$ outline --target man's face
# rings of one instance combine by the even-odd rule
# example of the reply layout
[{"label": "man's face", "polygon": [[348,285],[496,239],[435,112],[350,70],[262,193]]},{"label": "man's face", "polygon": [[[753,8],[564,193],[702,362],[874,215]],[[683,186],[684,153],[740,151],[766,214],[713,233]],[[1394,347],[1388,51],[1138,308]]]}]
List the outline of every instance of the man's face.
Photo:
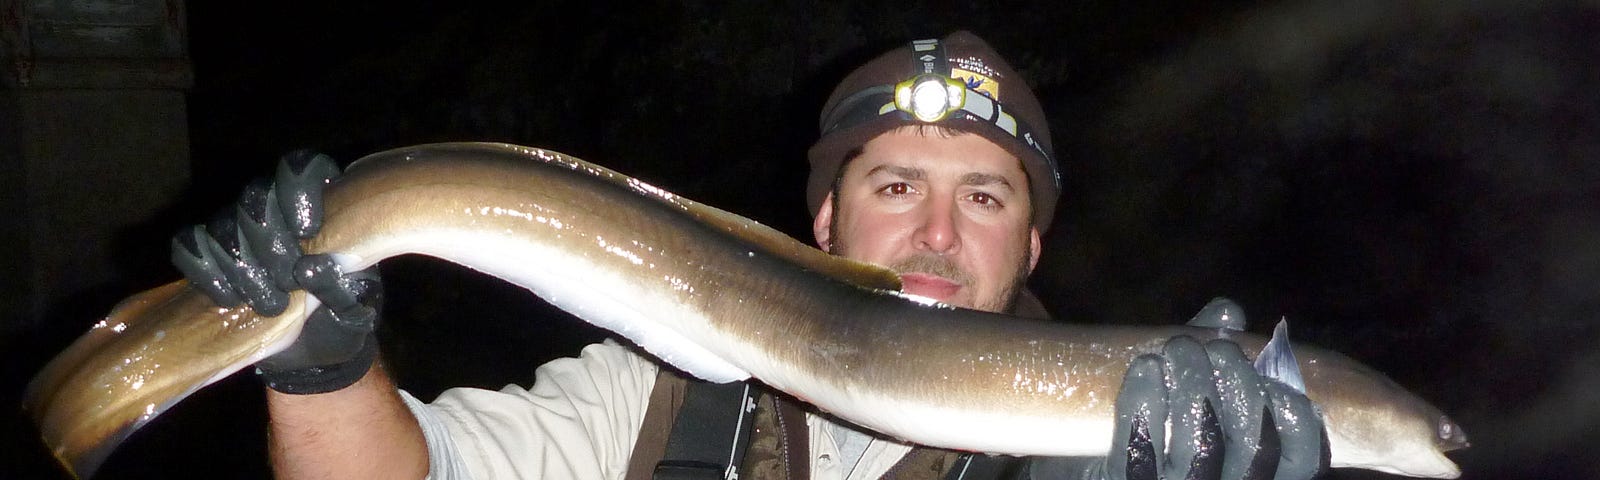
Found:
[{"label": "man's face", "polygon": [[873,138],[845,168],[837,188],[823,203],[813,225],[818,245],[831,253],[883,266],[902,274],[904,292],[932,298],[956,306],[999,312],[1009,310],[1039,255],[1039,233],[1029,222],[1031,212],[1027,178],[1018,159],[983,137],[969,134],[945,135],[932,128],[904,127]]}]

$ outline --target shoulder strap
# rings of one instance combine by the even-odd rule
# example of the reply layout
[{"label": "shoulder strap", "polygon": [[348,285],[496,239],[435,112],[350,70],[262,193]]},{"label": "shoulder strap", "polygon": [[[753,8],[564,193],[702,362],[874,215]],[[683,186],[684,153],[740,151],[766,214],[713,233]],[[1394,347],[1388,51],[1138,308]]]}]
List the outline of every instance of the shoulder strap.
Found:
[{"label": "shoulder strap", "polygon": [[688,381],[666,368],[661,368],[657,376],[646,406],[646,411],[631,454],[625,480],[651,480],[655,467],[663,457],[668,439],[678,412],[683,403]]},{"label": "shoulder strap", "polygon": [[1005,478],[1019,458],[1013,457],[1008,457],[966,453],[959,458],[945,476],[945,480],[987,480]]},{"label": "shoulder strap", "polygon": [[661,461],[654,468],[654,480],[732,480],[738,478],[738,467],[742,462],[754,424],[753,417],[756,391],[746,382],[719,384],[690,380],[686,386],[682,404],[673,423]]}]

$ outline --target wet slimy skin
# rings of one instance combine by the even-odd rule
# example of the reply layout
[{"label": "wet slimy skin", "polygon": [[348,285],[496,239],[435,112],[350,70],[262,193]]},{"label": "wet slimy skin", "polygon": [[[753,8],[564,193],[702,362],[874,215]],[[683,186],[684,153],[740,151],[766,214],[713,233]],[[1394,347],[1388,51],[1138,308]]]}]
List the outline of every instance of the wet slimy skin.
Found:
[{"label": "wet slimy skin", "polygon": [[[1131,358],[1158,351],[1169,337],[1228,338],[1254,357],[1266,343],[1264,338],[1223,328],[1066,325],[910,301],[894,292],[899,282],[894,273],[820,252],[753,221],[711,208],[581,160],[539,149],[502,144],[458,143],[417,146],[375,154],[357,162],[326,191],[327,217],[320,235],[302,245],[307,253],[330,253],[349,271],[406,253],[447,259],[516,284],[585,320],[615,332],[686,372],[715,382],[756,378],[846,420],[910,442],[956,449],[1020,455],[1103,455],[1111,441],[1115,398]],[[195,390],[287,347],[317,300],[297,291],[281,315],[263,317],[244,307],[223,309],[181,281],[132,296],[48,365],[32,382],[26,402],[55,456],[79,474],[90,474],[128,434]],[[1324,411],[1334,467],[1360,467],[1414,476],[1454,478],[1460,471],[1441,453],[1465,444],[1458,427],[1432,406],[1370,369],[1334,352],[1295,345],[1307,394]]]}]

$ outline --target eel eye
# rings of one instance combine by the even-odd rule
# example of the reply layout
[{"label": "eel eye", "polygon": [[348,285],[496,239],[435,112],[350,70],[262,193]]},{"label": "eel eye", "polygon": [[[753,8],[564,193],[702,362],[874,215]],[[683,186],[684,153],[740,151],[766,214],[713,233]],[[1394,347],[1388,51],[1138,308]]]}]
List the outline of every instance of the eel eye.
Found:
[{"label": "eel eye", "polygon": [[1444,451],[1448,451],[1470,447],[1470,444],[1465,433],[1459,425],[1447,417],[1441,416],[1439,420],[1436,433],[1440,442],[1439,445]]}]

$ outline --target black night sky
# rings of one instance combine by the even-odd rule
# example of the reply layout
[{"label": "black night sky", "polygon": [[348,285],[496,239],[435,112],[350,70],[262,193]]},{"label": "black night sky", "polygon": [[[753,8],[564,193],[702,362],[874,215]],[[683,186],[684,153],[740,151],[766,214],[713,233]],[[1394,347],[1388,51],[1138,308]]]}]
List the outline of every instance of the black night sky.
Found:
[{"label": "black night sky", "polygon": [[[121,297],[178,276],[166,263],[167,234],[224,206],[249,179],[269,173],[278,154],[294,148],[319,148],[346,162],[386,148],[448,140],[504,141],[564,151],[777,228],[809,243],[809,217],[803,204],[804,150],[815,137],[817,112],[833,84],[857,64],[906,40],[970,29],[989,41],[1026,76],[1045,104],[1068,186],[1031,288],[1065,322],[1180,324],[1214,296],[1231,296],[1246,307],[1259,333],[1284,316],[1295,338],[1345,353],[1385,372],[1462,423],[1474,447],[1452,454],[1470,478],[1600,478],[1600,461],[1591,450],[1600,434],[1600,65],[1600,7],[1593,2],[1494,1],[1084,2],[669,2],[539,1],[516,7],[405,0],[389,2],[188,2],[189,44],[196,82],[188,97],[194,183],[183,201],[139,227],[127,242],[126,291],[80,302],[82,312],[55,312],[61,322],[27,340],[40,351],[22,360],[34,369]],[[403,385],[426,400],[449,386],[529,383],[535,366],[603,335],[522,291],[459,267],[424,258],[400,258],[381,266],[392,297],[382,334],[386,354]],[[266,477],[260,384],[241,374],[198,393],[133,436],[103,469],[103,478]],[[3,434],[21,478],[56,476],[46,453],[20,428]],[[1362,472],[1338,471],[1335,478],[1369,478]],[[8,396],[23,379],[5,378]]]}]

